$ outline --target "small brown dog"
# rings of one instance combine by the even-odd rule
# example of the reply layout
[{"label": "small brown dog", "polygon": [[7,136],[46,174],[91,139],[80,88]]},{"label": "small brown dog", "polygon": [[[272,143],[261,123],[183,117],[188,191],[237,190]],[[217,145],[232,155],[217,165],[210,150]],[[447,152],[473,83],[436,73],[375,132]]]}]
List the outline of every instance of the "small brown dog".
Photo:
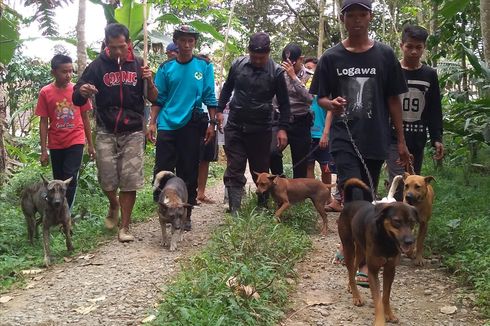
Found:
[{"label": "small brown dog", "polygon": [[431,181],[436,180],[431,176],[410,175],[409,173],[405,173],[403,177],[404,182],[403,201],[408,204],[413,206],[417,209],[419,217],[419,226],[416,244],[416,251],[408,254],[411,258],[415,258],[414,263],[418,266],[422,266],[424,263],[423,255],[424,243],[428,228],[428,223],[431,217],[434,197],[434,191],[430,183]]},{"label": "small brown dog", "polygon": [[[344,197],[345,201],[344,208],[338,220],[338,230],[344,250],[344,257],[348,272],[349,289],[352,293],[354,305],[361,307],[364,303],[357,288],[355,278],[356,272],[360,264],[365,262],[368,268],[368,274],[369,284],[375,308],[375,325],[385,325],[385,321],[394,322],[398,321],[392,310],[389,302],[391,289],[395,274],[395,268],[399,261],[401,252],[407,252],[412,248],[415,241],[412,230],[417,221],[417,211],[412,206],[399,202],[376,204],[363,200],[353,200],[353,191],[356,187],[362,190],[365,198],[369,198],[369,189],[361,180],[353,178],[347,181],[344,186]],[[383,266],[383,296],[381,300],[380,285],[378,274]]]},{"label": "small brown dog", "polygon": [[328,231],[328,223],[327,214],[325,210],[325,205],[329,203],[331,196],[330,188],[334,187],[336,184],[325,184],[318,180],[310,178],[302,178],[292,179],[282,178],[276,175],[272,175],[268,173],[260,173],[254,172],[257,176],[257,192],[264,193],[271,190],[272,196],[278,207],[275,216],[278,222],[280,222],[282,213],[293,204],[304,201],[308,198],[312,201],[316,209],[321,216],[323,221],[322,234],[326,235]]},{"label": "small brown dog", "polygon": [[[43,236],[44,262],[47,268],[51,263],[50,246],[49,242],[50,238],[50,227],[61,224],[65,235],[68,253],[72,251],[73,247],[71,239],[71,218],[67,201],[65,196],[67,187],[72,179],[71,177],[65,181],[57,180],[48,181],[41,175],[43,182],[35,184],[24,189],[21,198],[21,207],[26,219],[28,232],[28,237],[31,244],[33,244],[33,237],[38,235],[37,228],[39,224],[43,224]],[[36,221],[36,213],[39,213],[40,219]]]}]

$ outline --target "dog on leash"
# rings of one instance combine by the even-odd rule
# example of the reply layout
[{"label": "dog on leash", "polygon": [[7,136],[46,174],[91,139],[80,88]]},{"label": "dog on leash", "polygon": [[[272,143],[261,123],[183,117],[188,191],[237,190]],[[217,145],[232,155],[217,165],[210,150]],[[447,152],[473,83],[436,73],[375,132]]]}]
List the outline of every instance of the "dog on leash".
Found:
[{"label": "dog on leash", "polygon": [[[338,230],[344,250],[344,257],[348,272],[348,279],[349,289],[352,293],[354,305],[360,306],[364,304],[357,287],[355,279],[356,272],[360,264],[365,262],[368,268],[368,274],[369,284],[375,308],[375,325],[385,325],[386,321],[397,322],[398,320],[393,313],[389,302],[391,289],[395,274],[395,267],[399,263],[401,252],[406,253],[410,251],[415,241],[412,229],[418,220],[417,211],[411,206],[405,203],[397,202],[374,204],[360,198],[354,198],[353,192],[358,189],[362,190],[363,198],[369,198],[369,189],[361,180],[353,178],[348,180],[344,186],[344,208],[340,215],[338,222]],[[381,299],[378,273],[383,267],[383,296]]]},{"label": "dog on leash", "polygon": [[[71,238],[71,220],[68,203],[65,196],[68,184],[72,181],[72,177],[64,181],[58,180],[47,181],[42,175],[41,177],[43,181],[28,187],[23,190],[21,197],[21,207],[27,223],[28,237],[31,244],[33,244],[33,237],[38,235],[38,225],[43,224],[43,230],[44,263],[48,268],[51,263],[50,244],[49,245],[50,235],[50,227],[61,224],[66,240],[66,244],[68,252],[74,251]],[[39,213],[40,219],[36,220],[36,213]]]},{"label": "dog on leash", "polygon": [[416,243],[416,249],[408,254],[409,257],[414,258],[414,264],[421,267],[424,263],[423,255],[424,243],[428,228],[428,223],[431,217],[434,197],[434,191],[430,183],[431,181],[436,180],[431,176],[412,175],[406,172],[403,177],[404,184],[403,199],[404,202],[416,208],[419,218],[419,225]]},{"label": "dog on leash", "polygon": [[275,217],[278,222],[281,222],[281,214],[293,204],[304,201],[308,198],[312,201],[316,209],[322,218],[323,224],[321,234],[326,235],[328,231],[328,223],[327,214],[325,210],[325,206],[331,199],[331,194],[330,189],[336,184],[325,184],[318,180],[310,178],[305,178],[289,179],[266,173],[260,173],[254,172],[257,176],[257,192],[263,193],[270,191],[273,198],[276,203],[278,208],[275,213]]},{"label": "dog on leash", "polygon": [[[188,203],[188,194],[186,185],[184,181],[173,173],[168,171],[161,171],[155,176],[154,185],[154,192],[159,192],[158,199],[158,212],[162,235],[162,246],[169,246],[169,251],[175,251],[177,248],[177,244],[182,238],[182,229],[187,218],[187,209],[193,208]],[[170,242],[167,234],[167,223],[171,223],[171,237]]]}]

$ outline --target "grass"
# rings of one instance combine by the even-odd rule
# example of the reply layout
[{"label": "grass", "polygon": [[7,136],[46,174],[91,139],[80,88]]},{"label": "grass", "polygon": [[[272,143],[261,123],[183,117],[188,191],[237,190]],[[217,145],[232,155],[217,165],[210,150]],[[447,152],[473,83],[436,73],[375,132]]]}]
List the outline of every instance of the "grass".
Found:
[{"label": "grass", "polygon": [[[174,281],[165,291],[164,300],[158,309],[156,325],[275,325],[283,316],[283,311],[288,300],[288,294],[291,287],[291,280],[295,278],[294,266],[303,258],[311,247],[311,243],[308,233],[316,227],[317,215],[311,204],[296,205],[289,211],[287,223],[274,223],[271,211],[258,211],[254,209],[250,199],[241,212],[239,218],[228,218],[223,226],[214,231],[213,236],[204,250],[183,264],[181,272]],[[235,277],[241,285],[250,285],[261,296],[257,300],[227,286],[226,282],[231,277]]]},{"label": "grass", "polygon": [[490,206],[488,201],[490,197],[490,176],[486,175],[474,174],[468,178],[467,172],[455,167],[445,167],[441,171],[430,168],[422,173],[435,176],[436,180],[433,184],[436,194],[433,214],[429,224],[429,230],[426,242],[426,250],[433,254],[441,255],[443,263],[450,271],[456,275],[461,283],[473,287],[477,296],[477,303],[486,317],[490,317]]}]

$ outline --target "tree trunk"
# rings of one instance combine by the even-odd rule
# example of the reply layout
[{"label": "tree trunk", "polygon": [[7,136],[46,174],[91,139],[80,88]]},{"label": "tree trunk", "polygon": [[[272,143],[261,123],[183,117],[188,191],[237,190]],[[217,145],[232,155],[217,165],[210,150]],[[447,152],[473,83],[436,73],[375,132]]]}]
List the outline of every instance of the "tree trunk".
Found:
[{"label": "tree trunk", "polygon": [[481,30],[484,48],[484,58],[487,65],[490,65],[490,0],[480,0],[480,12]]},{"label": "tree trunk", "polygon": [[6,178],[7,158],[7,153],[5,148],[4,137],[4,132],[6,124],[5,119],[6,121],[6,100],[3,89],[0,86],[0,185],[3,184]]},{"label": "tree trunk", "polygon": [[86,40],[85,37],[85,27],[86,5],[86,0],[79,0],[78,19],[76,27],[77,41],[77,56],[78,72],[78,76],[81,76],[87,64]]},{"label": "tree trunk", "polygon": [[[438,24],[438,5],[436,1],[432,0],[432,11],[430,23],[430,27],[429,29],[430,35],[434,35],[436,34],[439,27]],[[432,50],[431,48],[431,52],[435,54],[436,53],[438,53],[438,44],[436,44]],[[433,65],[431,66],[437,67],[437,60],[433,60],[431,64]],[[487,0],[483,0],[481,1],[485,1]]]},{"label": "tree trunk", "polygon": [[[341,37],[341,40],[343,40],[346,38],[345,33],[344,27],[342,22],[341,21],[340,17],[341,5],[341,0],[332,0],[334,1],[334,5],[335,7],[333,12],[338,22],[339,29]],[[338,10],[335,10],[336,9]]]},{"label": "tree trunk", "polygon": [[325,22],[324,12],[325,10],[325,1],[327,0],[319,0],[319,30],[318,39],[317,56],[318,58],[322,55],[323,51],[324,34],[325,30],[324,26]]}]

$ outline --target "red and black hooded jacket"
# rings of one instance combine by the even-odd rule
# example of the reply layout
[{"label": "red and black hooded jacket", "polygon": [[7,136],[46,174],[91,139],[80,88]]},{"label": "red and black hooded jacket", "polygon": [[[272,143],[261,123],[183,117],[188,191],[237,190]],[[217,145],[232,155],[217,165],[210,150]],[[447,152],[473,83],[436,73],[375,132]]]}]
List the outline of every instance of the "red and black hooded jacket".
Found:
[{"label": "red and black hooded jacket", "polygon": [[82,75],[74,87],[74,90],[72,99],[74,104],[80,106],[86,103],[87,99],[81,96],[79,89],[84,84],[89,83],[93,85],[97,88],[98,92],[95,96],[95,110],[97,129],[106,132],[115,134],[119,133],[141,131],[143,127],[144,108],[143,87],[141,68],[142,60],[136,58],[131,48],[129,48],[127,57],[125,61],[119,65],[117,60],[110,58],[108,49],[99,54],[96,59],[87,66]]}]

